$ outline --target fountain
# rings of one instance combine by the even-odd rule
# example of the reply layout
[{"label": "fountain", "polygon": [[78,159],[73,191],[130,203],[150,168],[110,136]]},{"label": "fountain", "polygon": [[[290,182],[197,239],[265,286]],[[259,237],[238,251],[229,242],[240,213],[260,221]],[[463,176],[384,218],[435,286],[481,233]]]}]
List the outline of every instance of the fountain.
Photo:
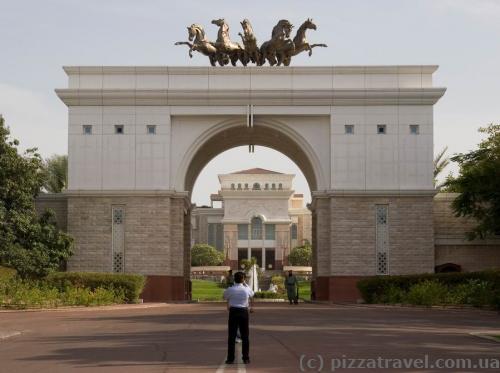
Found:
[{"label": "fountain", "polygon": [[257,265],[255,264],[250,268],[249,273],[250,280],[249,278],[249,284],[248,284],[252,291],[256,292],[259,291],[258,280]]}]

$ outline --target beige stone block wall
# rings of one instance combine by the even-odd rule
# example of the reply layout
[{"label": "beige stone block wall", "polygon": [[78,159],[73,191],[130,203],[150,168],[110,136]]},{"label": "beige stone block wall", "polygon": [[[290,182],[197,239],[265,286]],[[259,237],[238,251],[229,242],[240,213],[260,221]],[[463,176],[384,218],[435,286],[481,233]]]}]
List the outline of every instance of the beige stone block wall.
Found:
[{"label": "beige stone block wall", "polygon": [[436,265],[448,263],[452,263],[460,265],[463,271],[478,271],[490,269],[500,269],[500,245],[436,245],[435,259]]},{"label": "beige stone block wall", "polygon": [[46,209],[50,209],[54,211],[57,225],[61,230],[66,231],[67,229],[67,216],[68,212],[67,205],[67,197],[63,194],[40,194],[35,200],[35,207],[38,214],[41,215]]},{"label": "beige stone block wall", "polygon": [[304,214],[299,216],[299,222],[298,226],[299,232],[298,239],[299,237],[299,242],[302,244],[303,240],[307,240],[311,243],[312,233],[312,215],[310,214]]},{"label": "beige stone block wall", "polygon": [[189,265],[184,265],[189,258],[190,250],[185,250],[189,245],[189,226],[190,218],[183,198],[172,198],[168,196],[128,196],[106,197],[68,197],[68,231],[75,239],[75,253],[68,262],[68,271],[90,271],[111,272],[112,236],[112,218],[111,213],[113,205],[123,205],[125,212],[125,267],[125,272],[152,275],[182,276],[189,273]]},{"label": "beige stone block wall", "polygon": [[313,235],[312,239],[313,251],[313,274],[316,276],[331,276],[331,260],[332,248],[330,239],[331,239],[331,198],[318,198],[314,201],[313,222]]},{"label": "beige stone block wall", "polygon": [[375,208],[377,204],[384,204],[389,206],[388,226],[389,232],[389,274],[406,274],[430,272],[434,271],[434,246],[432,198],[428,196],[404,197],[333,196],[329,198],[318,198],[314,204],[314,220],[317,227],[316,239],[313,235],[313,246],[317,252],[314,257],[316,262],[314,266],[317,276],[364,276],[376,274],[376,230]]},{"label": "beige stone block wall", "polygon": [[465,232],[473,228],[475,224],[474,219],[459,217],[455,217],[451,204],[458,194],[454,193],[440,193],[435,196],[433,204],[433,210],[435,233],[436,238],[444,239],[449,238],[456,239],[454,238],[463,239],[465,236]]},{"label": "beige stone block wall", "polygon": [[483,240],[467,241],[465,233],[473,228],[476,223],[474,219],[455,216],[451,206],[452,202],[458,195],[454,193],[440,193],[434,197],[433,213],[434,211],[435,238],[436,242],[435,259],[436,265],[448,263],[452,263],[460,265],[463,271],[476,271],[488,269],[500,268],[500,238],[493,237]]}]

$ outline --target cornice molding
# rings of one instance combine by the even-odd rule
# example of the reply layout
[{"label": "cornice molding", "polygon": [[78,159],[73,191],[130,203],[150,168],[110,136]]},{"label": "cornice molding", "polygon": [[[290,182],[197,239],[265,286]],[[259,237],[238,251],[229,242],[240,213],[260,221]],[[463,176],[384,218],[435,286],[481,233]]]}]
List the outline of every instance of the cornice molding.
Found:
[{"label": "cornice molding", "polygon": [[402,197],[427,196],[432,197],[436,195],[437,191],[433,189],[424,190],[405,190],[401,189],[393,190],[350,190],[346,189],[344,190],[313,191],[312,194],[313,199],[319,198],[342,197]]},{"label": "cornice molding", "polygon": [[70,197],[136,197],[140,196],[151,197],[156,197],[160,196],[176,198],[189,198],[189,192],[179,192],[172,190],[67,190],[63,192],[63,195]]},{"label": "cornice molding", "polygon": [[200,66],[64,66],[63,69],[69,75],[88,75],[105,74],[109,75],[118,74],[141,74],[146,75],[150,74],[181,75],[280,75],[307,74],[332,74],[336,75],[351,74],[432,74],[438,69],[438,65],[370,65],[366,66],[362,65],[356,66],[302,66],[286,67],[282,66],[278,67],[263,66],[257,67],[222,67]]},{"label": "cornice molding", "polygon": [[153,89],[55,89],[56,93],[67,106],[90,106],[94,105],[105,106],[123,105],[184,106],[212,106],[253,105],[272,106],[276,105],[301,106],[317,106],[372,105],[433,105],[444,95],[446,88],[375,88],[371,89],[334,89],[324,90],[320,89],[300,90],[287,89],[279,90],[269,89],[249,90],[229,90],[225,89],[215,90],[175,90]]}]

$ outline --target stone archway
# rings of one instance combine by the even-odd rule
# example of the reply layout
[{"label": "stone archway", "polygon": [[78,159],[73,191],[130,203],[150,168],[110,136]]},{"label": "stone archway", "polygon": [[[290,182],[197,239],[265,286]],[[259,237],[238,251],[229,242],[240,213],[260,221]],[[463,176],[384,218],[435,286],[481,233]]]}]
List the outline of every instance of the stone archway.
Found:
[{"label": "stone archway", "polygon": [[[67,194],[67,231],[75,237],[75,254],[68,263],[68,270],[109,272],[116,268],[148,276],[147,300],[181,300],[189,298],[188,265],[190,191],[202,167],[219,152],[234,146],[251,144],[267,146],[285,154],[301,168],[312,190],[313,236],[316,298],[323,300],[357,300],[356,281],[363,276],[432,272],[434,268],[433,181],[433,106],[445,92],[444,88],[433,86],[432,77],[438,66],[349,66],[224,68],[200,67],[64,67],[68,77],[68,87],[55,91],[69,109],[69,184]],[[113,259],[124,261],[113,267]],[[115,210],[122,218],[113,219]]]}]

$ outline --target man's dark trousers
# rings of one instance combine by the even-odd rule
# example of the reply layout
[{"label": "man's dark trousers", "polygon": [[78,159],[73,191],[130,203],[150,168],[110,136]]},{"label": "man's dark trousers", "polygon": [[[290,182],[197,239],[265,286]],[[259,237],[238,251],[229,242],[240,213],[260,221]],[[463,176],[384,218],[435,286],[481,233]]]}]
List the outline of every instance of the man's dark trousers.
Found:
[{"label": "man's dark trousers", "polygon": [[229,311],[228,328],[228,346],[227,361],[234,361],[235,357],[235,341],[237,333],[238,327],[241,335],[242,343],[242,358],[245,360],[249,359],[249,318],[248,309],[246,308],[231,307]]}]

